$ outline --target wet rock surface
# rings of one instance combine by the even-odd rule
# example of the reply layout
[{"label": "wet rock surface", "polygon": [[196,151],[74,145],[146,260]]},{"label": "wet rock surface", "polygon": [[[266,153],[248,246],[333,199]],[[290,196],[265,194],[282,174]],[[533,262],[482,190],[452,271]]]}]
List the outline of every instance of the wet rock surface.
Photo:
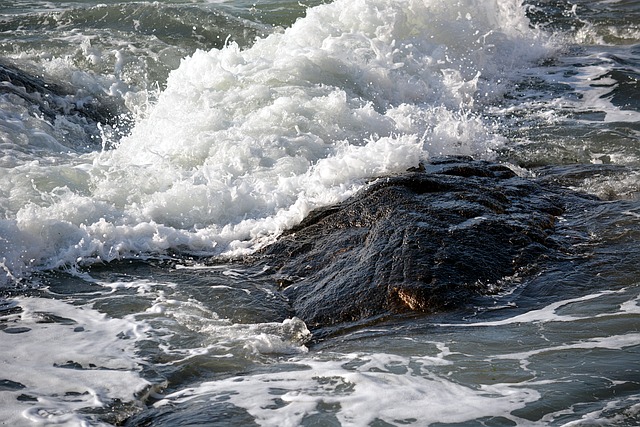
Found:
[{"label": "wet rock surface", "polygon": [[116,124],[119,118],[118,106],[103,99],[99,100],[93,95],[83,90],[51,81],[43,77],[31,74],[19,68],[8,63],[0,62],[0,94],[6,93],[14,95],[24,100],[26,104],[31,106],[32,113],[45,117],[48,122],[54,122],[58,116],[75,117],[92,122],[106,124]]},{"label": "wet rock surface", "polygon": [[474,297],[503,291],[514,285],[514,278],[533,274],[541,263],[552,262],[571,247],[556,232],[557,219],[571,206],[589,202],[592,198],[519,177],[506,166],[461,158],[448,158],[433,161],[419,170],[381,179],[343,203],[312,212],[303,222],[260,253],[260,262],[268,265],[275,281],[291,303],[294,313],[313,329],[349,322],[358,322],[406,312],[432,313],[464,307]]}]

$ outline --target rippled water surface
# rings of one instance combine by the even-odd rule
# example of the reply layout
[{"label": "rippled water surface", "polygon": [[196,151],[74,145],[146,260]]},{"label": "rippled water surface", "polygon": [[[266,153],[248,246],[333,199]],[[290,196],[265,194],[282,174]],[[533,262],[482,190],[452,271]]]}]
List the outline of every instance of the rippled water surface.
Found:
[{"label": "rippled water surface", "polygon": [[[438,1],[434,0],[282,1],[93,1],[41,2],[9,0],[0,4],[0,385],[0,420],[12,426],[48,425],[383,426],[637,425],[640,421],[639,191],[640,151],[640,3],[636,1]],[[504,163],[524,177],[598,196],[602,201],[569,208],[556,225],[556,234],[574,243],[570,251],[531,274],[510,277],[503,293],[478,298],[455,312],[398,317],[311,333],[260,268],[236,261],[271,243],[314,209],[343,201],[378,177],[401,172],[441,155],[463,155]]]}]

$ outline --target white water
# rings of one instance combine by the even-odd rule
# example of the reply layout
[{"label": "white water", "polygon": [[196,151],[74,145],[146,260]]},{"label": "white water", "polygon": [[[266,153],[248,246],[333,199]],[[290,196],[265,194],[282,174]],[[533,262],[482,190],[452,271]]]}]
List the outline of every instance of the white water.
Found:
[{"label": "white water", "polygon": [[[80,154],[61,145],[55,137],[63,132],[64,119],[53,129],[19,120],[27,107],[8,107],[2,120],[6,150],[0,182],[0,264],[4,272],[2,280],[20,279],[33,270],[141,256],[158,256],[170,250],[196,254],[239,254],[273,241],[282,230],[299,222],[311,209],[345,199],[373,177],[404,171],[433,155],[456,154],[490,157],[505,142],[495,131],[493,123],[483,117],[482,110],[512,86],[512,77],[554,50],[540,31],[530,29],[519,1],[465,1],[455,2],[405,0],[339,1],[311,9],[290,28],[257,41],[252,47],[242,50],[232,43],[221,50],[197,51],[172,72],[158,100],[139,117],[130,135],[120,140],[112,150]],[[121,91],[129,104],[136,98],[108,78],[104,88],[112,94]]]},{"label": "white water", "polygon": [[[37,297],[20,297],[6,303],[21,310],[2,317],[0,364],[6,367],[0,379],[0,422],[15,426],[28,425],[101,426],[120,421],[142,409],[147,398],[166,387],[166,381],[151,382],[143,378],[142,370],[151,362],[140,355],[140,347],[150,341],[159,346],[166,365],[197,363],[198,358],[224,359],[237,358],[258,359],[263,355],[284,355],[303,354],[308,351],[304,345],[310,334],[303,322],[297,319],[286,320],[281,323],[237,324],[221,318],[201,303],[168,297],[168,293],[176,284],[141,281],[101,283],[94,291],[90,302],[74,305],[72,301]],[[117,292],[133,288],[137,296],[147,300],[147,310],[118,318],[107,315],[95,306],[107,300],[133,300],[133,295],[121,296]],[[195,347],[176,346],[175,340],[188,333],[207,337]],[[100,422],[94,414],[103,414]],[[8,386],[2,382],[8,380],[13,383]]]},{"label": "white water", "polygon": [[[229,404],[247,411],[259,426],[308,426],[316,416],[321,426],[334,420],[345,426],[368,426],[382,421],[393,424],[428,425],[432,423],[463,423],[488,417],[523,425],[562,425],[565,417],[603,423],[620,421],[627,426],[637,414],[637,395],[625,396],[626,387],[632,389],[637,377],[633,353],[640,343],[640,337],[631,320],[640,316],[638,286],[586,294],[494,320],[440,324],[416,321],[414,330],[394,331],[392,325],[357,330],[309,352],[304,344],[309,334],[301,321],[290,320],[279,323],[241,324],[222,319],[203,302],[188,297],[190,285],[140,279],[126,282],[96,283],[90,303],[76,304],[47,298],[17,297],[12,303],[22,311],[2,318],[9,327],[1,331],[4,346],[0,350],[0,362],[12,367],[1,377],[20,384],[22,388],[0,390],[0,417],[13,425],[109,425],[91,416],[115,405],[114,422],[143,408],[145,396],[149,393],[157,399],[154,409],[174,411],[186,422],[197,416],[198,410],[187,405],[200,404],[210,408]],[[144,379],[144,366],[159,369],[175,367],[210,369],[209,376],[233,370],[234,363],[242,366],[238,373],[185,386],[178,383],[178,392],[162,393],[168,383]],[[117,319],[98,310],[98,304],[122,300],[122,304],[135,304],[136,298],[144,299],[146,308]],[[611,389],[589,412],[580,407],[592,400],[579,394],[582,387],[601,382],[594,392]],[[576,395],[575,407],[553,411],[554,396],[561,396],[564,390]],[[158,353],[152,358],[142,356],[144,344],[155,343]],[[613,354],[625,353],[628,364],[623,366]]]},{"label": "white water", "polygon": [[[497,413],[509,413],[541,397],[536,391],[518,385],[502,384],[485,385],[478,390],[463,386],[430,372],[431,361],[429,357],[419,357],[407,358],[379,353],[374,355],[343,355],[337,360],[304,360],[298,370],[281,373],[271,373],[253,376],[247,379],[235,377],[227,380],[205,383],[196,389],[187,389],[169,396],[157,406],[174,402],[184,402],[197,397],[201,398],[218,399],[222,396],[228,397],[231,403],[248,411],[260,426],[283,426],[292,427],[302,425],[302,420],[315,412],[324,405],[339,405],[336,417],[342,426],[369,426],[376,420],[383,420],[390,423],[402,421],[408,424],[418,421],[422,426],[438,422],[459,423]],[[273,408],[278,397],[285,404],[278,408]],[[379,401],[380,405],[372,405],[373,401]],[[356,367],[346,367],[354,363]]]},{"label": "white water", "polygon": [[[82,90],[56,101],[68,107],[90,95],[105,96],[135,113],[132,134],[120,139],[118,130],[104,126],[103,149],[86,135],[92,124],[63,114],[50,121],[38,115],[28,101],[2,91],[0,99],[0,285],[27,278],[32,271],[122,258],[155,257],[174,251],[184,254],[242,254],[274,240],[282,230],[301,220],[313,208],[345,199],[373,177],[402,171],[436,154],[465,154],[489,158],[506,145],[505,125],[492,122],[510,113],[523,119],[507,129],[547,124],[560,144],[566,145],[565,125],[583,121],[585,126],[637,122],[637,111],[615,107],[608,95],[615,81],[603,77],[613,65],[605,48],[600,55],[565,58],[546,34],[530,28],[519,1],[341,0],[309,10],[306,18],[247,47],[195,52],[169,76],[166,89],[157,95],[128,85],[145,73],[144,60],[164,60],[153,38],[109,42],[69,30],[73,21],[60,23],[60,40],[77,44],[75,55],[33,51],[13,51],[14,60],[38,59],[33,75],[43,73]],[[0,302],[0,364],[6,367],[0,377],[0,421],[13,425],[107,425],[142,411],[157,425],[172,425],[170,415],[185,423],[200,417],[198,402],[220,417],[244,411],[259,425],[341,424],[345,425],[453,423],[544,425],[633,424],[640,414],[637,361],[639,297],[633,265],[637,204],[631,204],[617,217],[614,209],[586,219],[585,231],[609,245],[596,255],[588,273],[578,263],[562,273],[542,272],[539,286],[555,298],[528,310],[525,297],[480,310],[479,319],[426,319],[349,331],[308,348],[309,331],[299,319],[271,322],[268,302],[277,296],[240,272],[209,267],[159,268],[150,274],[118,264],[91,271],[105,280],[82,276],[47,276],[49,288],[17,296],[15,287]],[[579,187],[600,195],[612,192],[630,197],[637,191],[637,175],[613,176],[589,175]],[[586,27],[570,43],[637,39],[637,28]],[[606,151],[593,148],[586,161],[637,164],[633,143]],[[522,103],[501,103],[527,77],[571,88],[569,95],[547,94],[541,85],[515,91]],[[229,276],[230,281],[216,281],[216,274]],[[148,393],[159,401],[149,408]],[[554,65],[539,61],[554,56]]]},{"label": "white water", "polygon": [[[116,399],[126,402],[135,401],[136,397],[142,397],[151,384],[139,376],[141,366],[134,354],[137,342],[147,337],[148,328],[134,319],[113,319],[88,307],[75,307],[68,303],[52,299],[34,298],[16,298],[13,304],[22,308],[21,313],[3,318],[10,326],[2,331],[2,349],[0,353],[0,363],[5,367],[4,378],[9,378],[23,386],[14,391],[3,390],[0,394],[0,419],[9,425],[23,425],[26,421],[38,425],[86,425],[85,417],[75,412],[83,408],[106,406]],[[28,403],[15,404],[21,395]]]},{"label": "white water", "polygon": [[[493,119],[514,113],[523,119],[507,129],[546,124],[552,130],[544,138],[568,147],[565,126],[582,120],[584,127],[638,121],[637,112],[615,107],[607,96],[614,81],[602,78],[611,67],[607,54],[565,58],[543,33],[530,28],[519,1],[340,1],[310,10],[307,17],[249,47],[195,52],[174,71],[156,103],[146,104],[157,95],[127,86],[131,74],[146,72],[135,57],[140,40],[114,50],[101,50],[100,40],[61,28],[62,39],[77,44],[76,57],[31,51],[13,52],[13,60],[37,57],[45,74],[83,89],[59,102],[68,106],[89,94],[106,94],[136,112],[134,131],[124,139],[104,125],[104,150],[89,140],[82,121],[60,114],[52,123],[33,113],[32,105],[16,96],[0,92],[0,284],[25,278],[34,270],[129,257],[161,256],[168,251],[199,254],[244,253],[269,242],[315,207],[343,200],[375,176],[404,170],[433,155],[460,153],[489,158],[507,142]],[[579,260],[561,272],[542,272],[531,292],[538,305],[517,297],[481,308],[477,318],[421,319],[348,331],[307,348],[309,332],[299,319],[271,322],[267,302],[276,295],[239,271],[207,266],[160,267],[150,272],[120,264],[93,269],[91,275],[46,276],[48,288],[13,297],[20,291],[8,288],[0,303],[0,363],[6,367],[0,377],[0,420],[11,425],[106,425],[142,411],[157,426],[196,421],[202,411],[237,421],[245,410],[258,425],[473,423],[491,425],[633,425],[640,415],[637,320],[640,313],[635,257],[638,211],[636,202],[625,205],[610,204],[599,216],[590,211],[570,233],[586,233],[602,245],[586,268]],[[637,173],[623,176],[589,175],[578,189],[631,196],[638,190]],[[612,39],[637,40],[637,28],[584,27],[573,39],[603,44]],[[585,161],[638,164],[631,130],[628,145],[614,144],[610,153],[594,148]],[[513,106],[500,102],[525,76],[572,88],[567,97],[537,86],[515,92],[527,98]],[[113,61],[113,73],[97,74],[76,68],[85,61],[104,71]],[[572,155],[589,149],[580,137]],[[147,393],[160,401],[148,408]],[[538,61],[552,55],[554,65]]]},{"label": "white water", "polygon": [[[244,375],[208,382],[167,395],[155,407],[199,401],[214,405],[227,401],[248,411],[260,426],[292,426],[307,425],[314,415],[321,414],[326,423],[334,415],[341,426],[369,426],[381,420],[392,425],[429,425],[433,423],[470,423],[474,420],[496,417],[521,425],[541,426],[564,425],[562,418],[580,411],[579,404],[567,411],[552,411],[554,397],[564,387],[575,393],[581,383],[601,381],[610,388],[634,382],[633,366],[629,365],[627,379],[615,358],[600,372],[591,372],[589,366],[614,350],[631,350],[640,344],[640,334],[625,325],[625,317],[640,315],[636,286],[614,292],[600,292],[557,302],[539,310],[533,310],[498,321],[448,324],[416,334],[401,332],[395,339],[388,335],[379,339],[387,344],[376,345],[375,338],[358,342],[358,333],[375,333],[375,329],[357,332],[338,347],[343,351],[353,348],[353,352],[316,351],[308,356],[291,358],[289,369]],[[623,395],[617,398],[613,391],[611,400],[600,403],[604,409],[586,414],[576,425],[608,425],[616,419],[605,414],[606,409],[625,408],[629,403]],[[637,407],[630,406],[618,420],[624,426],[637,414]],[[496,339],[497,334],[515,337],[505,346],[504,338]],[[543,409],[544,417],[534,415],[538,403]],[[636,396],[629,399],[632,404],[636,402]]]}]

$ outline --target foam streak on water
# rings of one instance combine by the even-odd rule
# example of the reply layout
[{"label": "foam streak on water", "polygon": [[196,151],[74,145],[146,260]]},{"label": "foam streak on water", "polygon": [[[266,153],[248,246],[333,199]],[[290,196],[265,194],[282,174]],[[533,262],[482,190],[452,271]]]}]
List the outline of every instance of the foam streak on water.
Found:
[{"label": "foam streak on water", "polygon": [[[35,298],[17,298],[10,303],[17,308],[15,315],[2,316],[3,323],[0,362],[3,366],[12,366],[2,374],[0,416],[3,421],[15,425],[23,425],[26,420],[38,425],[84,425],[86,418],[76,412],[84,408],[97,407],[107,407],[115,402],[131,402],[138,396],[144,396],[151,384],[139,376],[140,366],[134,355],[136,343],[147,336],[144,326],[131,320],[110,318],[88,307],[75,308],[70,304],[53,299]],[[123,415],[115,415],[114,422]],[[130,409],[137,410],[133,404]]]},{"label": "foam streak on water", "polygon": [[[551,304],[543,309],[507,318],[499,322],[480,322],[439,325],[440,330],[429,329],[427,333],[403,334],[393,341],[394,354],[384,353],[383,347],[365,348],[374,341],[356,337],[367,335],[366,331],[357,332],[338,347],[356,350],[348,354],[325,351],[297,360],[289,360],[287,370],[238,376],[201,384],[168,395],[155,406],[161,409],[167,405],[187,405],[194,400],[214,406],[229,403],[245,409],[260,426],[288,425],[295,426],[335,420],[341,425],[367,426],[382,422],[393,424],[428,425],[432,423],[472,423],[481,419],[520,425],[564,425],[563,418],[581,413],[589,400],[575,404],[572,410],[555,411],[554,393],[575,393],[577,389],[603,382],[592,407],[602,406],[602,410],[584,413],[584,419],[605,422],[611,414],[637,400],[637,396],[625,399],[625,389],[633,389],[638,377],[638,364],[627,365],[626,373],[610,366],[597,373],[591,372],[589,366],[617,350],[634,352],[640,343],[640,334],[623,326],[625,317],[640,315],[636,286],[615,292],[596,293]],[[523,350],[510,352],[498,342],[491,344],[489,338],[497,335],[518,337],[511,347]],[[624,426],[626,417],[634,417],[633,409],[622,416],[617,416]],[[563,307],[578,315],[556,313]],[[570,328],[565,327],[566,322],[573,322]]]},{"label": "foam streak on water", "polygon": [[[246,409],[261,426],[300,426],[305,418],[317,411],[319,407],[336,407],[336,418],[341,425],[366,426],[377,420],[412,423],[418,420],[426,425],[436,422],[458,423],[498,413],[509,413],[540,397],[538,393],[533,390],[507,384],[495,384],[483,386],[477,391],[428,372],[428,364],[419,357],[408,359],[390,355],[361,356],[353,354],[334,361],[319,360],[306,361],[296,370],[284,373],[256,375],[247,380],[240,377],[203,384],[196,389],[187,389],[168,397],[157,406],[171,402],[182,403],[198,396],[211,396],[212,401],[224,396],[232,404]],[[375,406],[370,404],[379,398],[385,403]],[[466,402],[463,407],[458,406],[460,401]]]}]

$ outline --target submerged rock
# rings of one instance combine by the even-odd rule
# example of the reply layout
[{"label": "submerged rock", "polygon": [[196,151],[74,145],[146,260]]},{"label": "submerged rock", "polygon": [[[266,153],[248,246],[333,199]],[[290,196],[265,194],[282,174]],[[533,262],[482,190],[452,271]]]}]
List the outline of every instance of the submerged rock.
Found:
[{"label": "submerged rock", "polygon": [[396,313],[417,312],[429,313],[460,308],[476,296],[498,292],[510,285],[512,276],[525,274],[543,260],[562,252],[563,243],[554,233],[556,221],[570,202],[580,196],[518,177],[507,166],[458,158],[449,158],[433,162],[420,170],[379,180],[345,202],[312,212],[304,221],[261,252],[262,261],[270,266],[283,293],[288,297],[296,315],[314,329],[347,322],[355,322]]},{"label": "submerged rock", "polygon": [[118,106],[103,99],[99,100],[92,94],[88,93],[84,90],[48,80],[42,77],[34,75],[8,63],[0,62],[0,94],[5,93],[15,95],[31,106],[34,113],[41,115],[50,122],[54,122],[58,116],[76,116],[96,123],[109,124],[116,124],[119,118]]}]

